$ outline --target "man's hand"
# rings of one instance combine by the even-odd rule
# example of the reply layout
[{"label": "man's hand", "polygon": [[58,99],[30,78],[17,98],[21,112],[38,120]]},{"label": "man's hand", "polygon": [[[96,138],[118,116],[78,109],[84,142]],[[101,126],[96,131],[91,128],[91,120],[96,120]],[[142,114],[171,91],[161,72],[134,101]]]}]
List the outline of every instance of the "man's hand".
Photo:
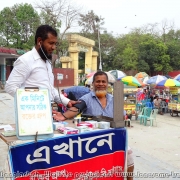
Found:
[{"label": "man's hand", "polygon": [[65,119],[65,117],[61,114],[63,113],[58,112],[53,110],[53,112],[52,110],[54,120],[59,121],[64,121]]},{"label": "man's hand", "polygon": [[70,100],[67,105],[69,108],[73,106],[73,105],[81,102],[82,101],[76,101]]}]

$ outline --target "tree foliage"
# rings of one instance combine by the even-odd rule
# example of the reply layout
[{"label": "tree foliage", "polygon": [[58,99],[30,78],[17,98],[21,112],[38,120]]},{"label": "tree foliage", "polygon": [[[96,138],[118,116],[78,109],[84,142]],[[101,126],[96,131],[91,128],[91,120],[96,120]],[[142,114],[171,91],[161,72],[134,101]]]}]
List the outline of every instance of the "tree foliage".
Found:
[{"label": "tree foliage", "polygon": [[0,28],[1,32],[1,36],[5,38],[6,40],[6,44],[4,44],[8,47],[15,47],[21,49],[27,49],[31,48],[34,44],[31,39],[34,37],[34,34],[37,27],[40,23],[39,17],[38,14],[30,4],[24,3],[26,4],[16,4],[12,7],[10,8],[8,7],[3,9],[0,13],[0,24],[1,24]]},{"label": "tree foliage", "polygon": [[[35,4],[35,8],[31,5],[26,3],[16,4],[11,7],[7,7],[0,11],[0,42],[1,46],[18,48],[19,49],[31,49],[34,45],[34,37],[37,27],[41,24],[48,24],[56,28],[59,34],[59,45],[57,48],[57,53],[58,57],[68,55],[68,49],[69,43],[66,36],[73,27],[78,26],[81,28],[79,35],[89,38],[95,41],[94,51],[101,53],[101,57],[103,68],[106,71],[114,69],[123,70],[132,70],[143,71],[152,74],[155,72],[161,71],[165,74],[172,70],[180,70],[180,30],[175,30],[173,22],[170,26],[166,19],[162,23],[162,29],[158,31],[158,23],[144,25],[143,27],[135,27],[130,33],[117,36],[114,36],[112,32],[108,32],[104,26],[105,20],[103,17],[99,16],[92,10],[85,13],[81,13],[82,7],[74,5],[70,0],[56,0],[52,1],[48,0],[40,0]],[[81,68],[85,67],[84,63],[85,53],[79,53],[80,66]],[[39,15],[36,9],[40,10]],[[99,56],[98,61],[99,63]]]}]

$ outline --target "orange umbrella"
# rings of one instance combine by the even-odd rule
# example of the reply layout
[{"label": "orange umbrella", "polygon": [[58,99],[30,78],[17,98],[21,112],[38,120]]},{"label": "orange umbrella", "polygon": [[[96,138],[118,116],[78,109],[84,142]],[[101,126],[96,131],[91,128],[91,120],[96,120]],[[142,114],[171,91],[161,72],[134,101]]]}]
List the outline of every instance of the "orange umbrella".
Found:
[{"label": "orange umbrella", "polygon": [[136,78],[143,88],[145,85],[147,84],[144,84],[140,78]]},{"label": "orange umbrella", "polygon": [[146,73],[144,72],[140,72],[136,74],[135,77],[138,78],[143,78],[148,77],[150,76]]}]

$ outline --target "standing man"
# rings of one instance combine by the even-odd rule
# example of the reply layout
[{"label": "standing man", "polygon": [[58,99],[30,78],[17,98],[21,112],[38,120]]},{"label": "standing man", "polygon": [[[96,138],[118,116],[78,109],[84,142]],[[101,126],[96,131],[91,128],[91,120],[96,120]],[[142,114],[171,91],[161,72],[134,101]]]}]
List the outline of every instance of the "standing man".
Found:
[{"label": "standing man", "polygon": [[12,71],[6,83],[5,88],[6,92],[10,94],[11,96],[15,96],[16,90],[19,88],[29,87],[33,87],[48,88],[51,100],[52,101],[54,101],[58,103],[62,103],[66,106],[67,104],[70,108],[74,104],[76,104],[76,102],[70,100],[61,94],[59,94],[57,90],[54,87],[54,76],[52,72],[52,54],[55,49],[56,49],[57,43],[57,33],[55,29],[48,25],[42,25],[37,28],[37,30],[35,36],[35,47],[30,51],[21,56],[15,61],[13,70]]},{"label": "standing man", "polygon": [[[93,115],[91,116],[96,116],[100,115],[101,116],[105,116],[113,118],[113,110],[114,112],[113,105],[113,97],[111,94],[107,93],[108,83],[108,77],[106,73],[101,71],[99,71],[94,74],[93,79],[93,91],[92,91],[85,95],[80,98],[80,103],[75,105],[69,109],[64,113],[63,114],[55,111],[53,111],[54,117],[54,119],[58,121],[62,121],[67,119],[72,118],[80,112],[82,112],[82,111],[86,114]],[[128,148],[127,162],[128,168],[128,172],[131,173],[133,172],[134,168],[134,163],[132,155],[132,150]],[[133,180],[133,177],[131,177],[132,174],[126,178],[128,179],[126,180]]]}]

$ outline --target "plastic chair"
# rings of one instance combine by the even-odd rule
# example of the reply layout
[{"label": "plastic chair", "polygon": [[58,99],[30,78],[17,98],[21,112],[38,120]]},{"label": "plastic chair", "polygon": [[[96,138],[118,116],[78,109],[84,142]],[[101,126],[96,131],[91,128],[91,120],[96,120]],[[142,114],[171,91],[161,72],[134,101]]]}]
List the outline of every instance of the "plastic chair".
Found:
[{"label": "plastic chair", "polygon": [[151,112],[150,117],[147,118],[144,123],[148,124],[147,123],[148,119],[150,122],[150,126],[153,126],[153,122],[156,121],[156,127],[157,125],[156,117],[158,113],[158,109],[153,109]]},{"label": "plastic chair", "polygon": [[136,111],[141,111],[142,109],[142,104],[137,103],[136,106]]},{"label": "plastic chair", "polygon": [[154,102],[150,103],[152,104],[152,109],[155,109]]},{"label": "plastic chair", "polygon": [[152,103],[150,102],[146,102],[146,107],[148,107],[152,109]]},{"label": "plastic chair", "polygon": [[137,118],[137,121],[139,118],[140,121],[140,125],[142,122],[142,118],[144,117],[144,113],[147,108],[148,107],[143,107],[139,114]]},{"label": "plastic chair", "polygon": [[[151,114],[152,108],[147,107],[144,112],[144,115],[142,117],[142,121],[143,121],[145,126],[146,126],[147,120],[147,118],[149,118]],[[142,123],[141,121],[140,125]]]}]

